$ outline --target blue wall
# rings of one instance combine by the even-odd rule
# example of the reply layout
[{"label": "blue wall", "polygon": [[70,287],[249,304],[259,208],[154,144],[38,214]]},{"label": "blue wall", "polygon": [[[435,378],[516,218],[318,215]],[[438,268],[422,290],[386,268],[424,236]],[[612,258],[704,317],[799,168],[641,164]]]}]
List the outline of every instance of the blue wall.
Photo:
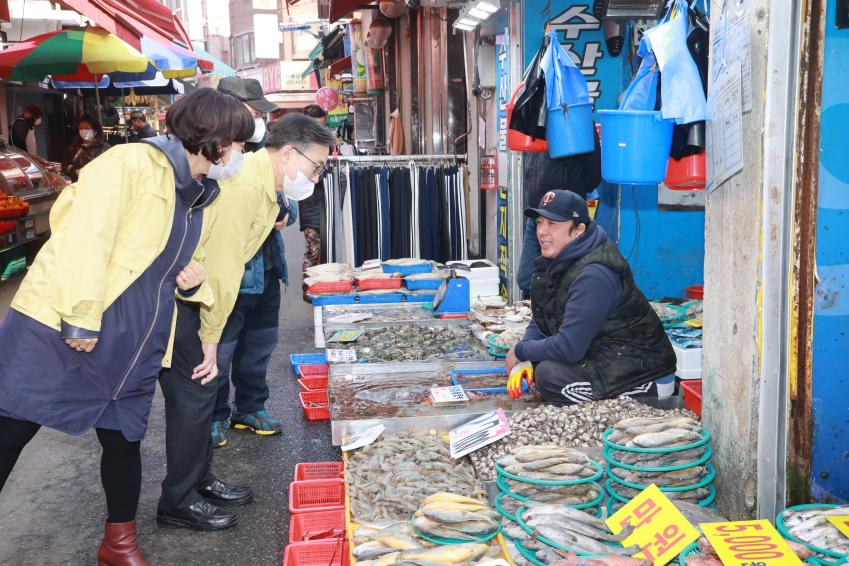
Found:
[{"label": "blue wall", "polygon": [[[656,187],[640,187],[622,186],[621,211],[617,207],[619,186],[603,184],[600,188],[601,201],[597,219],[611,237],[619,243],[622,252],[631,264],[638,284],[647,297],[682,296],[686,287],[703,282],[704,243],[704,215],[702,211],[658,211],[658,191]],[[627,46],[616,59],[608,53],[600,23],[592,17],[592,3],[587,1],[559,0],[527,0],[525,4],[524,29],[525,65],[529,64],[540,45],[547,21],[553,21],[553,29],[560,29],[561,44],[569,45],[578,58],[592,90],[594,80],[599,82],[596,109],[616,108],[619,94],[627,85],[632,75],[627,62]]]},{"label": "blue wall", "polygon": [[813,340],[813,402],[814,430],[811,481],[811,495],[818,500],[849,501],[849,385],[849,366],[846,361],[849,350],[849,251],[846,244],[849,240],[849,162],[846,158],[845,133],[849,127],[849,105],[846,94],[849,89],[849,30],[837,30],[834,22],[836,0],[828,0],[823,74],[816,263],[820,282],[816,291]]}]

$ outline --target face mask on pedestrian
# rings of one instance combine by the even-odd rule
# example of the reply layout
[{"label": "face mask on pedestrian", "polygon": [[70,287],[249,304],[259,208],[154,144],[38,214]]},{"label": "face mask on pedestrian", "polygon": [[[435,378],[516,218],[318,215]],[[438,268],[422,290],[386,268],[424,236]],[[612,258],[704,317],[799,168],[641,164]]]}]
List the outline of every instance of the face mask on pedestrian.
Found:
[{"label": "face mask on pedestrian", "polygon": [[241,149],[232,149],[227,164],[213,163],[210,167],[206,177],[215,180],[224,180],[232,177],[236,175],[243,165],[244,157]]},{"label": "face mask on pedestrian", "polygon": [[293,200],[300,201],[307,199],[313,194],[315,184],[299,169],[295,180],[291,180],[287,173],[284,178],[284,194]]},{"label": "face mask on pedestrian", "polygon": [[253,143],[260,143],[264,137],[266,133],[266,126],[265,122],[262,117],[258,117],[254,119],[255,125],[253,136],[246,141]]},{"label": "face mask on pedestrian", "polygon": [[95,132],[93,130],[89,129],[80,129],[79,132],[80,137],[85,141],[91,141],[93,140],[95,136]]}]

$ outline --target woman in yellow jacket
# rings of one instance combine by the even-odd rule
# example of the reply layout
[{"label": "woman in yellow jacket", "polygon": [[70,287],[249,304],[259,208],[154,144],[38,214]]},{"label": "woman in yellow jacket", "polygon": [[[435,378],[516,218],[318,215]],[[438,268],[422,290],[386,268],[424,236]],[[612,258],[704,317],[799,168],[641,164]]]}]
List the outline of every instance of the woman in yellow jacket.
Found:
[{"label": "woman in yellow jacket", "polygon": [[199,244],[210,227],[204,225],[204,210],[218,195],[218,185],[204,177],[230,160],[230,146],[251,136],[254,125],[249,113],[234,98],[201,88],[173,104],[166,116],[169,135],[110,149],[83,169],[79,182],[65,189],[51,211],[51,236],[38,255],[22,284],[0,329],[0,490],[11,472],[20,453],[42,425],[71,434],[81,434],[94,427],[102,447],[101,476],[109,509],[104,538],[98,553],[98,566],[146,566],[135,539],[135,516],[141,484],[140,442],[144,435],[157,377],[171,337],[176,293],[208,304],[212,295],[204,280]]}]

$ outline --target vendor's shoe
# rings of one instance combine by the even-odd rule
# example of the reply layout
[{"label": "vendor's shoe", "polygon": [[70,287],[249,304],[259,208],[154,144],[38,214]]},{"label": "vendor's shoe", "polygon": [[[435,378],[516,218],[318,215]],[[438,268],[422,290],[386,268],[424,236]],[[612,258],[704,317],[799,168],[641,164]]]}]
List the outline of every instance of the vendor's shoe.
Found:
[{"label": "vendor's shoe", "polygon": [[225,529],[234,526],[237,522],[237,515],[224,510],[206,500],[202,500],[187,508],[174,511],[165,512],[161,508],[157,510],[157,522],[160,526],[183,527],[201,531],[209,531]]},{"label": "vendor's shoe", "polygon": [[143,557],[138,546],[136,536],[136,520],[123,523],[114,523],[106,522],[105,527],[105,535],[97,553],[98,561],[98,566],[150,566],[149,562]]},{"label": "vendor's shoe", "polygon": [[241,430],[248,429],[259,435],[267,436],[282,433],[282,424],[275,419],[269,416],[265,410],[261,410],[256,412],[244,414],[233,412],[231,419],[231,423],[233,428]]},{"label": "vendor's shoe", "polygon": [[248,503],[253,499],[253,494],[250,487],[227,485],[217,479],[206,485],[198,489],[199,493],[206,499],[218,504],[241,505]]},{"label": "vendor's shoe", "polygon": [[229,421],[226,420],[222,421],[214,421],[211,430],[212,442],[213,448],[218,448],[226,446],[228,442],[227,437],[227,431],[229,428]]}]

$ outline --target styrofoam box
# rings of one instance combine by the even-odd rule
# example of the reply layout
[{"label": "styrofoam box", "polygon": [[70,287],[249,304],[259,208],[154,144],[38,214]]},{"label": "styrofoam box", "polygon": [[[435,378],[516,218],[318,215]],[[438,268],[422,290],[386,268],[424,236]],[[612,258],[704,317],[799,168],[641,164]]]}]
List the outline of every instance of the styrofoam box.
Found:
[{"label": "styrofoam box", "polygon": [[676,355],[677,363],[676,376],[683,380],[698,380],[702,379],[702,368],[703,348],[692,348],[686,349],[678,347],[673,341],[672,345]]},{"label": "styrofoam box", "polygon": [[469,279],[470,283],[470,295],[472,298],[489,296],[495,296],[500,294],[500,281],[498,267],[488,260],[482,259],[476,260],[454,261],[448,263],[460,263],[470,266],[475,263],[481,262],[487,264],[486,267],[477,267],[473,268],[469,271],[464,271],[458,270],[456,275]]}]

